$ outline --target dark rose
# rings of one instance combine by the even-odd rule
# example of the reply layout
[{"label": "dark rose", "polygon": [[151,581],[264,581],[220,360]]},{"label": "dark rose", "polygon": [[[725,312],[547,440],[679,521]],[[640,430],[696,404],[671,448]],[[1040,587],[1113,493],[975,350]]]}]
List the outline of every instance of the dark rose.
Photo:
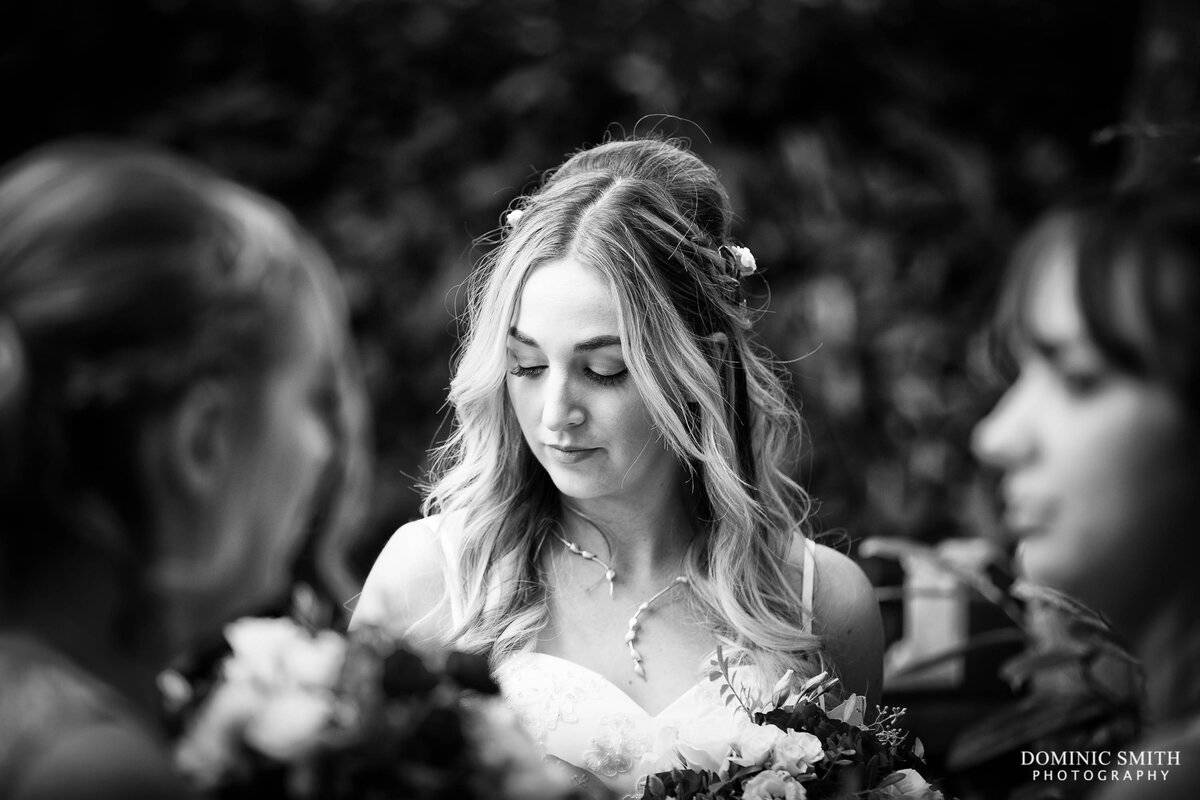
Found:
[{"label": "dark rose", "polygon": [[397,698],[428,693],[438,684],[438,678],[425,665],[422,659],[416,654],[403,648],[398,648],[384,659],[383,666],[382,686],[386,697]]},{"label": "dark rose", "polygon": [[499,687],[492,677],[486,657],[478,654],[463,653],[455,651],[448,654],[445,666],[445,673],[463,688],[474,690],[484,694],[494,695],[499,693]]}]

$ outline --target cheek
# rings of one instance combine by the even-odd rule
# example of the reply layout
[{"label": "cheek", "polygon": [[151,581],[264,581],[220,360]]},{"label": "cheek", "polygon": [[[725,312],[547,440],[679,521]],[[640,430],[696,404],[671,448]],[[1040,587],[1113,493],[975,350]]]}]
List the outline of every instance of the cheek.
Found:
[{"label": "cheek", "polygon": [[1177,488],[1181,480],[1190,481],[1195,459],[1180,446],[1180,430],[1171,424],[1161,424],[1147,407],[1144,414],[1129,413],[1116,416],[1106,425],[1096,425],[1094,430],[1081,432],[1064,468],[1072,467],[1071,487],[1082,510],[1089,509],[1099,525],[1105,517],[1109,520],[1108,527],[1118,528],[1114,533],[1132,535],[1135,529],[1178,505]]},{"label": "cheek", "polygon": [[607,397],[595,404],[594,417],[609,431],[612,438],[622,443],[622,448],[632,454],[640,454],[643,459],[649,452],[648,443],[652,445],[658,439],[657,428],[646,405],[638,393],[631,388]]},{"label": "cheek", "polygon": [[1161,413],[1154,403],[1143,401],[1114,409],[1110,417],[1080,415],[1074,427],[1065,423],[1060,430],[1054,470],[1044,477],[1053,486],[1060,512],[1051,535],[1024,542],[1022,556],[1028,575],[1089,600],[1103,610],[1116,614],[1153,587],[1132,588],[1143,575],[1162,581],[1190,561],[1182,556],[1192,549],[1190,531],[1197,514],[1196,485],[1197,459],[1173,416]]},{"label": "cheek", "polygon": [[336,438],[334,432],[334,423],[326,415],[311,409],[307,409],[303,417],[306,423],[301,427],[302,433],[300,446],[310,459],[322,468],[330,462],[336,447]]},{"label": "cheek", "polygon": [[282,449],[278,455],[284,459],[280,466],[280,472],[285,475],[283,489],[292,492],[294,504],[306,504],[315,490],[321,476],[329,465],[333,455],[335,446],[333,434],[328,424],[319,414],[308,411],[300,415],[287,435],[289,446]]},{"label": "cheek", "polygon": [[531,430],[535,427],[540,416],[540,408],[538,404],[535,390],[529,381],[524,381],[510,376],[506,381],[506,391],[509,404],[523,432],[528,435]]},{"label": "cheek", "polygon": [[270,434],[264,445],[258,476],[250,478],[259,487],[251,501],[256,505],[257,524],[266,531],[272,547],[285,547],[303,533],[320,481],[334,454],[335,442],[332,430],[324,417],[304,401],[282,404],[277,407]]}]

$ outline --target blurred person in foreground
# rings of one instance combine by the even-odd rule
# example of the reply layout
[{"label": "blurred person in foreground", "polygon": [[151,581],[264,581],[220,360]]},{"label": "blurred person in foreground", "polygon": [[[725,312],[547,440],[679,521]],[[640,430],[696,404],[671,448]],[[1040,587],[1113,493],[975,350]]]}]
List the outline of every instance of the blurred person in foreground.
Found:
[{"label": "blurred person in foreground", "polygon": [[320,499],[331,500],[353,449],[343,402],[353,389],[342,364],[348,341],[343,302],[327,257],[285,211],[269,200],[179,158],[117,143],[83,142],[49,145],[15,162],[0,177],[0,594],[0,796],[7,798],[148,798],[185,796],[157,727],[156,675],[174,657],[212,638],[226,620],[276,599],[290,582],[291,565]]},{"label": "blurred person in foreground", "polygon": [[737,715],[720,697],[708,660],[722,642],[742,678],[768,688],[789,668],[806,675],[834,668],[847,691],[876,698],[880,688],[882,632],[874,591],[855,562],[807,537],[808,495],[788,475],[799,450],[800,421],[768,356],[756,342],[742,281],[756,268],[749,250],[732,243],[730,201],[713,168],[675,141],[638,139],[606,143],[573,155],[511,213],[502,240],[475,275],[467,331],[451,389],[456,428],[440,451],[423,519],[404,526],[389,542],[371,571],[356,610],[354,624],[375,623],[418,639],[489,654],[504,692],[550,755],[577,767],[580,777],[623,795],[634,793],[638,776],[676,764],[675,747],[709,749],[715,759],[726,755]]},{"label": "blurred person in foreground", "polygon": [[974,447],[981,460],[1002,470],[1006,523],[1020,540],[1019,557],[1025,577],[1073,596],[1107,616],[1144,662],[1146,738],[1130,749],[1180,752],[1165,782],[1117,782],[1095,788],[1100,798],[1192,798],[1200,795],[1200,581],[1196,580],[1200,510],[1200,193],[1190,189],[1128,195],[1071,206],[1050,215],[1030,233],[1015,255],[999,317],[1020,368],[1016,381],[975,431]]}]

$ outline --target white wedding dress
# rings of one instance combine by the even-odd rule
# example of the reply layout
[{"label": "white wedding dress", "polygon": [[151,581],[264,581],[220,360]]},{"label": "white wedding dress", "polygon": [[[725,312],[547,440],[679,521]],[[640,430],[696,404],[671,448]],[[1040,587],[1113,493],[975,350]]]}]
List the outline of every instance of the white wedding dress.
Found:
[{"label": "white wedding dress", "polygon": [[[536,652],[536,641],[528,649],[512,653],[496,666],[496,677],[503,695],[545,753],[592,774],[621,797],[637,795],[638,778],[679,765],[677,751],[687,757],[690,763],[718,769],[738,729],[750,722],[737,703],[727,707],[720,695],[720,683],[703,677],[656,715],[650,715],[617,686],[594,670],[556,656]],[[408,632],[394,628],[405,603],[397,597],[407,588],[389,572],[388,558],[406,559],[402,529],[377,562],[360,597],[351,625],[377,624],[399,636]],[[458,581],[454,523],[436,515],[412,524],[431,527],[441,558],[441,582],[446,586]],[[813,542],[798,536],[795,543],[803,542],[802,602],[809,613],[812,609],[815,564]],[[459,625],[463,611],[452,601],[443,607],[451,630]],[[750,682],[750,667],[733,667],[734,683]]]},{"label": "white wedding dress", "polygon": [[[690,763],[719,767],[738,729],[750,721],[738,704],[726,705],[720,695],[720,683],[704,677],[656,715],[650,715],[607,678],[586,667],[553,655],[528,650],[511,654],[499,664],[495,673],[503,695],[545,753],[591,773],[621,797],[640,796],[637,785],[639,777],[678,766],[676,751],[687,757]],[[805,538],[802,593],[806,608],[811,609],[814,566],[813,543]],[[737,683],[740,672],[734,667],[734,679]]]}]

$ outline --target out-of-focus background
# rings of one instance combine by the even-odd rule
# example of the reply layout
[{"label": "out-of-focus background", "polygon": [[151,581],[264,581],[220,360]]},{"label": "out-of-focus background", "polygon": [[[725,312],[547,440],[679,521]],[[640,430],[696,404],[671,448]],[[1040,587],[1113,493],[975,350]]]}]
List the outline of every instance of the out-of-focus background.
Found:
[{"label": "out-of-focus background", "polygon": [[[969,431],[1001,387],[988,365],[982,330],[1008,249],[1023,227],[1048,205],[1082,189],[1161,177],[1200,138],[1194,125],[1200,66],[1200,7],[1192,0],[604,0],[564,4],[547,0],[190,0],[42,0],[7,4],[0,14],[0,157],[6,160],[44,141],[68,135],[122,135],[159,143],[198,158],[286,203],[333,253],[348,292],[374,413],[375,484],[365,529],[350,555],[351,573],[361,578],[391,530],[416,515],[426,450],[445,427],[444,402],[465,278],[508,204],[572,150],[612,135],[651,131],[682,136],[721,172],[741,218],[734,235],[753,250],[761,269],[762,337],[788,367],[810,430],[803,480],[820,502],[816,527],[851,548],[864,536],[900,536],[931,543],[958,536],[1000,537],[985,484],[966,451]],[[888,561],[865,563],[877,585],[897,584],[900,569]]]},{"label": "out-of-focus background", "polygon": [[741,218],[735,235],[753,249],[771,294],[761,334],[790,369],[811,432],[806,481],[820,501],[819,525],[826,531],[939,539],[983,520],[965,444],[968,429],[992,397],[973,363],[973,344],[1011,238],[1044,205],[1082,186],[1112,182],[1133,153],[1124,125],[1148,99],[1146,83],[1161,16],[1191,3],[1000,0],[607,0],[571,4],[542,0],[130,0],[119,3],[43,0],[7,5],[0,28],[0,157],[9,158],[49,138],[82,134],[120,134],[158,142],[195,156],[289,204],[332,252],[346,282],[374,404],[377,477],[368,532],[353,558],[363,572],[389,531],[416,514],[424,453],[440,426],[464,278],[482,250],[472,242],[498,225],[504,207],[570,151],[612,133],[657,131],[682,135],[721,171]]}]

